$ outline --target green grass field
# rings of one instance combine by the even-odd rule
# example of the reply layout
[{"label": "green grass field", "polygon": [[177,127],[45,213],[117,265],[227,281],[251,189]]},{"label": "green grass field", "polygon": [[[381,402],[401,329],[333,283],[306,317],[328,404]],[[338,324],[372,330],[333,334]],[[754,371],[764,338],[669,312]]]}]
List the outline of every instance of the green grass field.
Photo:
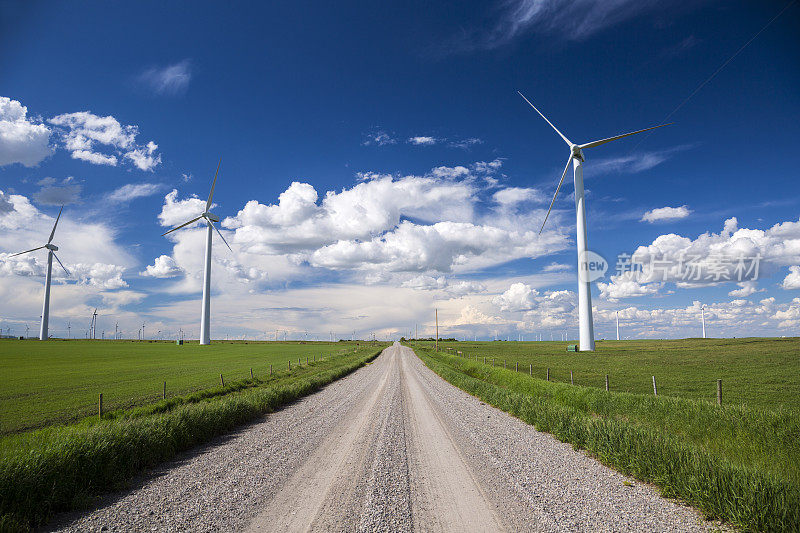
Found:
[{"label": "green grass field", "polygon": [[[385,347],[386,343],[338,344],[234,344],[218,343],[212,347],[184,346],[187,350],[165,344],[126,346],[122,343],[27,343],[38,356],[30,359],[58,366],[62,372],[51,370],[48,377],[56,386],[49,390],[46,383],[39,383],[35,392],[18,404],[17,411],[23,416],[26,408],[32,412],[45,405],[51,413],[61,412],[58,402],[84,393],[82,388],[115,384],[129,393],[118,394],[122,403],[143,403],[137,407],[116,409],[99,419],[96,414],[66,425],[57,424],[0,436],[0,531],[25,531],[44,524],[54,512],[90,506],[97,495],[109,490],[124,488],[133,475],[174,457],[176,453],[194,447],[306,395],[368,363]],[[183,369],[186,387],[202,390],[148,402],[148,396],[137,392],[142,384],[149,385],[159,370],[176,372]],[[82,353],[84,358],[84,375],[77,379],[63,360],[78,361]],[[240,371],[229,373],[224,387],[217,381],[204,379],[212,372],[218,381],[220,366]],[[266,360],[280,362],[280,369],[269,375]],[[85,387],[71,388],[72,381],[81,381]],[[23,361],[28,370],[36,368],[30,361]],[[252,380],[248,374],[251,364],[256,374]],[[286,368],[287,360],[293,360],[291,371]],[[115,349],[117,358],[107,354]],[[305,363],[306,354],[310,355],[310,364]],[[163,360],[172,358],[171,366]]]},{"label": "green grass field", "polygon": [[[800,383],[798,339],[689,340],[677,341],[633,341],[600,343],[595,353],[566,353],[566,343],[440,343],[440,352],[434,352],[430,343],[418,343],[417,352],[426,364],[449,382],[578,448],[585,449],[601,461],[638,478],[658,485],[665,495],[680,498],[700,508],[707,516],[733,522],[746,530],[767,531],[800,530],[800,409],[797,402]],[[723,406],[716,406],[716,378],[723,379]],[[611,376],[611,393],[604,391],[605,373]],[[652,376],[657,375],[659,397],[653,395]],[[576,387],[568,384],[571,369]],[[551,382],[544,380],[549,366]],[[533,364],[533,378],[528,373]]]},{"label": "green grass field", "polygon": [[[652,376],[656,376],[658,395],[716,401],[716,379],[723,379],[723,402],[727,405],[733,404],[774,409],[783,408],[800,411],[800,338],[747,338],[743,339],[702,339],[603,341],[597,342],[595,352],[566,352],[567,342],[441,342],[440,349],[452,348],[470,356],[487,357],[487,362],[502,366],[504,360],[510,369],[518,362],[520,371],[529,372],[529,365],[533,365],[534,376],[544,378],[549,367],[551,381],[569,383],[572,370],[575,384],[603,388],[606,374],[610,376],[611,391],[652,394]],[[418,342],[419,346],[433,346],[428,342]]]},{"label": "green grass field", "polygon": [[173,342],[139,341],[69,341],[1,340],[0,345],[0,373],[3,377],[0,387],[0,436],[57,423],[66,423],[97,413],[98,393],[103,393],[104,409],[112,410],[148,404],[161,399],[164,381],[167,381],[167,398],[219,386],[222,373],[226,383],[248,378],[252,366],[256,377],[267,375],[271,363],[275,370],[285,369],[289,361],[297,363],[298,359],[329,356],[354,347],[356,343],[300,342],[262,342],[216,341],[208,347],[193,343],[178,346]]}]

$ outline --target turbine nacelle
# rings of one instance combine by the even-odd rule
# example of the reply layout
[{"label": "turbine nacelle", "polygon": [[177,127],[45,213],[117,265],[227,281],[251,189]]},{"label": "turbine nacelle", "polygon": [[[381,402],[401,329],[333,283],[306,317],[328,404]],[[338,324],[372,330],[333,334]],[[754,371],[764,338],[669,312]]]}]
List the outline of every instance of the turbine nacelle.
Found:
[{"label": "turbine nacelle", "polygon": [[581,148],[581,146],[576,144],[572,144],[570,147],[571,153],[573,158],[577,159],[582,162],[585,161]]},{"label": "turbine nacelle", "polygon": [[56,245],[49,243],[43,246],[49,250],[54,251],[54,252],[59,250],[59,249]]},{"label": "turbine nacelle", "polygon": [[211,213],[210,209],[212,206],[213,195],[221,161],[220,159],[214,178],[209,196],[204,211],[196,217],[163,233],[162,236],[169,234],[179,229],[183,228],[203,219],[207,221],[210,227],[214,229],[232,253],[233,251],[221,233],[214,224],[215,222],[219,223],[219,217]]}]

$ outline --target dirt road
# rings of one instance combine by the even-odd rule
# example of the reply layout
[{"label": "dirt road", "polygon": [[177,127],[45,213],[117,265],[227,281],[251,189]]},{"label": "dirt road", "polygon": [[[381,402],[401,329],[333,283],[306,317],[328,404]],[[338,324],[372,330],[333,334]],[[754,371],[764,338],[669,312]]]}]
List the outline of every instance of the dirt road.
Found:
[{"label": "dirt road", "polygon": [[101,529],[117,530],[384,531],[687,531],[707,528],[694,510],[661,498],[653,488],[622,476],[560,442],[454,388],[425,367],[410,349],[395,344],[368,366],[256,424],[170,464],[140,481],[132,491],[107,498],[102,507],[84,516],[64,516],[60,523],[67,530]]}]

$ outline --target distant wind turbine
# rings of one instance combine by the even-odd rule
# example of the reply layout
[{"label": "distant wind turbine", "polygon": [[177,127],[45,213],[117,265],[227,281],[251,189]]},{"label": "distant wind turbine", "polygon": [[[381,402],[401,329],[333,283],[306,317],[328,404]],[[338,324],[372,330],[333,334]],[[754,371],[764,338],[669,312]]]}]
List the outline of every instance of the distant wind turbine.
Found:
[{"label": "distant wind turbine", "polygon": [[209,196],[203,213],[192,219],[162,234],[163,236],[193,223],[201,219],[205,219],[207,226],[204,277],[201,318],[200,345],[206,345],[210,344],[210,310],[211,264],[212,240],[213,233],[212,228],[217,231],[218,234],[230,251],[233,252],[231,248],[221,233],[214,224],[214,222],[219,222],[219,218],[210,212],[216,182],[221,162],[220,158],[214,178]]},{"label": "distant wind turbine", "polygon": [[704,311],[706,307],[703,303],[703,305],[701,305],[701,311],[702,331],[702,338],[706,338],[705,318],[704,315],[705,315]]},{"label": "distant wind turbine", "polygon": [[13,257],[45,248],[48,249],[48,257],[43,307],[41,318],[41,323],[39,340],[48,340],[49,307],[52,267],[52,260],[54,256],[58,262],[62,267],[68,276],[70,276],[69,271],[64,266],[58,258],[55,253],[59,248],[52,243],[57,225],[59,221],[63,206],[62,206],[55,222],[48,240],[46,244],[36,248],[13,254],[8,257]]},{"label": "distant wind turbine", "polygon": [[588,251],[588,243],[582,166],[585,161],[582,150],[586,148],[591,148],[626,137],[668,125],[664,124],[579,145],[572,142],[547,119],[522,93],[518,91],[520,95],[556,132],[570,148],[570,154],[553,198],[539,233],[541,233],[565,178],[566,174],[571,163],[573,163],[576,213],[576,220],[579,283],[578,287],[579,305],[579,350],[584,351],[594,351],[595,347],[593,325],[591,299],[591,283],[588,279],[580,279],[581,265]]}]

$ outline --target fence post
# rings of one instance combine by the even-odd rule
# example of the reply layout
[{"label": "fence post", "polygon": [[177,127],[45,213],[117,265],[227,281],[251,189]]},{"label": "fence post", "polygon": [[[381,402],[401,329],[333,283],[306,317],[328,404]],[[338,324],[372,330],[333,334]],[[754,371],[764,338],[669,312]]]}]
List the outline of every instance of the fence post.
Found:
[{"label": "fence post", "polygon": [[270,375],[274,374],[273,373],[273,366],[274,365],[270,364]]},{"label": "fence post", "polygon": [[224,379],[222,374],[220,374],[220,376],[221,386],[224,387]]},{"label": "fence post", "polygon": [[164,380],[163,385],[162,399],[166,399],[166,380],[165,382]]},{"label": "fence post", "polygon": [[252,380],[254,376],[253,374],[253,370],[251,366],[250,371],[250,376]]},{"label": "fence post", "polygon": [[504,370],[506,367],[506,359],[504,359]]},{"label": "fence post", "polygon": [[654,396],[657,396],[657,391],[656,380],[655,376],[652,376],[652,380],[653,386]]},{"label": "fence post", "polygon": [[605,376],[605,389],[608,393],[609,389],[609,376],[607,373]]},{"label": "fence post", "polygon": [[573,375],[573,371],[571,369],[570,372],[570,381],[571,385],[574,385]]},{"label": "fence post", "polygon": [[529,375],[532,376],[532,364],[529,364]]},{"label": "fence post", "polygon": [[289,372],[291,369],[291,361],[287,361],[288,367]]},{"label": "fence post", "polygon": [[515,362],[515,371],[519,372],[518,371],[518,362]]},{"label": "fence post", "polygon": [[307,356],[306,356],[306,362],[308,365],[309,361],[309,357]]},{"label": "fence post", "polygon": [[548,366],[546,373],[546,380],[549,381],[550,381],[550,369]]},{"label": "fence post", "polygon": [[486,358],[484,355],[483,359],[483,363],[485,366],[486,362]]},{"label": "fence post", "polygon": [[103,410],[103,394],[99,392],[98,411],[98,418],[102,420]]},{"label": "fence post", "polygon": [[722,380],[718,378],[717,383],[717,404],[721,406],[722,404]]}]

